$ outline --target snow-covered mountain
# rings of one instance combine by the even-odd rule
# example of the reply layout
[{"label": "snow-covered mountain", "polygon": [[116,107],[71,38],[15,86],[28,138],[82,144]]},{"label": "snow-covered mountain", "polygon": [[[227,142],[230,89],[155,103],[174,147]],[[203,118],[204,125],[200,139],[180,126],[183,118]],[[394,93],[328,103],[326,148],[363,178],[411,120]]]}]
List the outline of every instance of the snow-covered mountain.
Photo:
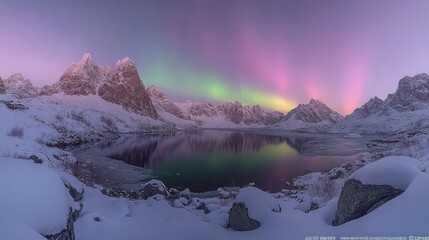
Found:
[{"label": "snow-covered mountain", "polygon": [[368,117],[371,115],[390,115],[399,112],[407,112],[425,109],[429,108],[429,75],[422,73],[423,74],[418,74],[413,77],[407,76],[403,78],[399,81],[398,87],[395,93],[389,95],[384,101],[376,97],[373,98],[361,107],[355,110],[348,118],[353,118],[360,119]]},{"label": "snow-covered mountain", "polygon": [[150,117],[157,118],[158,115],[146,90],[140,78],[135,64],[131,59],[127,58],[118,61],[113,69],[93,63],[90,53],[86,53],[78,63],[73,63],[65,72],[61,77],[59,81],[52,86],[44,86],[39,94],[44,95],[51,95],[57,93],[62,93],[68,95],[98,95],[103,99],[109,102],[117,104],[129,111]]},{"label": "snow-covered mountain", "polygon": [[408,76],[402,78],[399,82],[397,90],[393,94],[389,94],[384,101],[375,96],[361,107],[356,109],[353,113],[347,116],[344,121],[320,130],[331,132],[353,132],[366,134],[379,133],[402,133],[427,132],[429,125],[429,75],[424,74],[418,74],[412,77]]},{"label": "snow-covered mountain", "polygon": [[147,89],[147,91],[156,109],[162,117],[169,118],[162,113],[168,113],[180,119],[189,120],[208,127],[215,125],[218,126],[231,126],[236,125],[243,126],[256,125],[263,126],[278,123],[284,118],[284,114],[277,112],[268,113],[263,110],[261,106],[257,105],[251,106],[245,106],[241,103],[237,101],[233,102],[223,102],[217,105],[207,102],[195,102],[175,103],[165,94],[161,90],[152,86]]},{"label": "snow-covered mountain", "polygon": [[[16,73],[3,80],[4,86],[6,93],[14,94],[15,95],[21,98],[25,98],[34,97],[38,95],[38,91],[36,87],[32,84],[30,80],[24,78],[22,74],[20,73]],[[2,84],[0,82],[0,90]]]},{"label": "snow-covered mountain", "polygon": [[331,109],[325,104],[318,100],[312,99],[308,104],[300,104],[294,109],[289,112],[286,116],[286,120],[292,119],[293,120],[299,120],[306,123],[317,123],[325,121],[327,122],[336,123],[342,120],[343,116]]}]

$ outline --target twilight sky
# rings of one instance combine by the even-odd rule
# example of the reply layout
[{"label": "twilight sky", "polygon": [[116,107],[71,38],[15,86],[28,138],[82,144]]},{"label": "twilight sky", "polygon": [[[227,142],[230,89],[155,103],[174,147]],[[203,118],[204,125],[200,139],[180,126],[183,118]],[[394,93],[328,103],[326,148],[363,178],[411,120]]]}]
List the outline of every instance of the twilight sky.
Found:
[{"label": "twilight sky", "polygon": [[60,1],[55,0],[27,1],[0,0],[0,76],[4,78],[16,72],[20,72],[39,86],[56,82],[72,61],[78,62],[84,52],[91,52],[94,62],[112,67],[118,59],[128,56],[136,62],[145,86],[154,85],[162,89],[175,100],[241,101],[245,104],[259,104],[266,108],[286,112],[300,103],[308,102],[309,98],[317,98],[342,114],[348,114],[374,96],[385,98],[387,94],[395,91],[398,80],[404,76],[429,71],[429,1],[361,0],[316,1],[312,0],[282,1],[264,0],[146,0],[140,1],[82,0]]}]

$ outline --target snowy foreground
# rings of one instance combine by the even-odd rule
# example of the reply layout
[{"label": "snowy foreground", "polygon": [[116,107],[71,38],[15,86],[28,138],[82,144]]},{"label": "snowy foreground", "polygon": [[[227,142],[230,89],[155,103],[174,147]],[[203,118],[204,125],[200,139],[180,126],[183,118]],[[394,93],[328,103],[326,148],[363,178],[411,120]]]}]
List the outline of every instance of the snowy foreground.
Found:
[{"label": "snowy foreground", "polygon": [[[341,191],[336,191],[332,198],[322,198],[305,191],[293,194],[283,193],[269,194],[251,186],[240,189],[236,196],[224,198],[216,197],[204,199],[184,197],[173,200],[167,199],[161,195],[155,195],[145,200],[133,200],[110,197],[102,194],[100,186],[86,186],[72,175],[76,160],[71,153],[51,146],[68,144],[64,138],[71,137],[78,143],[88,138],[101,139],[109,137],[107,129],[114,127],[121,133],[158,126],[162,129],[166,126],[164,122],[130,113],[116,105],[105,102],[94,96],[81,97],[63,96],[41,97],[28,100],[19,100],[4,94],[1,99],[28,107],[25,111],[9,109],[0,104],[1,123],[0,132],[0,239],[46,239],[70,227],[74,220],[74,233],[77,240],[95,239],[299,239],[316,236],[364,236],[388,236],[392,237],[425,236],[429,235],[427,224],[429,220],[429,179],[427,158],[415,159],[408,157],[386,157],[360,168],[348,177],[367,185],[387,185],[399,190],[403,193],[361,217],[338,226],[333,226]],[[236,231],[229,228],[229,212],[232,204],[243,202],[248,209],[249,217],[258,221],[261,227],[251,231]],[[316,184],[324,174],[314,173],[298,179],[296,183]],[[82,198],[69,194],[70,188],[83,193]],[[88,102],[85,109],[79,108],[80,101]],[[207,209],[197,210],[203,201]],[[309,210],[310,203],[315,203],[319,206]],[[356,133],[347,137],[359,137]],[[229,193],[220,190],[220,195]]]}]

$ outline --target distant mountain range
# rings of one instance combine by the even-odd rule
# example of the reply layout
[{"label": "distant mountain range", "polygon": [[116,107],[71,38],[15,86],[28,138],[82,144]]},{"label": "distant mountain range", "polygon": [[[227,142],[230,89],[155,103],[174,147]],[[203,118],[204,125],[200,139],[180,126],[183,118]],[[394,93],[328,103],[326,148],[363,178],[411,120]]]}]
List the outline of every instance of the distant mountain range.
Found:
[{"label": "distant mountain range", "polygon": [[278,111],[270,112],[264,111],[260,105],[246,106],[237,101],[215,104],[207,102],[190,102],[180,103],[174,102],[159,89],[153,86],[146,88],[141,80],[135,63],[129,58],[120,59],[113,68],[99,65],[94,63],[90,54],[86,53],[79,62],[71,64],[60,78],[58,82],[50,86],[45,86],[39,89],[33,86],[30,80],[26,79],[20,74],[15,74],[6,79],[0,81],[0,93],[4,92],[14,94],[21,98],[29,98],[44,95],[62,94],[69,95],[97,95],[104,100],[121,106],[128,111],[142,115],[175,123],[181,122],[205,127],[234,126],[269,126],[280,125],[285,122],[298,122],[302,124],[327,123],[334,123],[341,121],[343,117],[318,100],[312,100],[307,104],[301,104],[286,115]]}]

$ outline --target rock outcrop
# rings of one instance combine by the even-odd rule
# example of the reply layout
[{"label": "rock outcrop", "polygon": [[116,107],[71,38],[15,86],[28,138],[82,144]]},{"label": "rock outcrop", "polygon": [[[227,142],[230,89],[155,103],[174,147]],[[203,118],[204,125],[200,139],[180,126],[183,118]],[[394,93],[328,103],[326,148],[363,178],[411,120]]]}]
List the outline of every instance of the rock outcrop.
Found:
[{"label": "rock outcrop", "polygon": [[6,91],[5,86],[1,77],[0,78],[0,94],[4,94]]},{"label": "rock outcrop", "polygon": [[86,53],[78,63],[73,63],[61,77],[59,81],[52,86],[44,86],[39,94],[46,95],[51,95],[57,93],[63,93],[69,95],[98,95],[102,98],[107,101],[121,106],[128,111],[154,118],[158,117],[157,112],[140,78],[136,65],[131,59],[127,58],[118,61],[114,68],[110,68],[98,65],[93,62],[90,54]]},{"label": "rock outcrop", "polygon": [[146,183],[140,191],[141,195],[142,198],[145,199],[152,197],[159,194],[159,195],[163,195],[166,199],[169,195],[169,194],[168,190],[164,184],[161,181],[153,179],[152,180]]},{"label": "rock outcrop", "polygon": [[318,100],[311,99],[308,104],[300,104],[286,115],[286,120],[292,119],[295,120],[299,120],[306,123],[317,123],[325,121],[326,122],[336,123],[342,120],[343,116],[329,108],[327,105]]},{"label": "rock outcrop", "polygon": [[140,78],[135,64],[130,58],[124,58],[116,63],[115,69],[109,72],[108,75],[107,80],[101,84],[98,91],[98,95],[105,100],[119,105],[123,107],[127,110],[133,112],[143,115],[149,116],[156,119],[158,115]]},{"label": "rock outcrop", "polygon": [[346,182],[341,192],[339,200],[338,199],[337,209],[334,222],[333,223],[334,226],[340,225],[361,217],[371,212],[390,200],[400,195],[403,191],[399,189],[396,189],[391,186],[387,185],[364,185],[359,181],[354,179],[350,179],[346,181]]},{"label": "rock outcrop", "polygon": [[25,79],[21,73],[16,73],[10,76],[10,77],[3,80],[4,87],[7,93],[13,94],[21,98],[25,98],[34,97],[38,95],[38,91],[31,82],[30,80],[26,79]]},{"label": "rock outcrop", "polygon": [[203,116],[208,117],[212,117],[217,115],[216,107],[213,104],[205,102],[198,102],[196,103],[192,103],[189,112],[192,116],[196,116],[198,117]]},{"label": "rock outcrop", "polygon": [[256,220],[249,217],[248,209],[247,208],[245,204],[246,203],[240,202],[238,203],[234,202],[228,213],[228,215],[229,227],[237,231],[249,231],[254,230],[260,227],[261,226],[260,222]]}]

